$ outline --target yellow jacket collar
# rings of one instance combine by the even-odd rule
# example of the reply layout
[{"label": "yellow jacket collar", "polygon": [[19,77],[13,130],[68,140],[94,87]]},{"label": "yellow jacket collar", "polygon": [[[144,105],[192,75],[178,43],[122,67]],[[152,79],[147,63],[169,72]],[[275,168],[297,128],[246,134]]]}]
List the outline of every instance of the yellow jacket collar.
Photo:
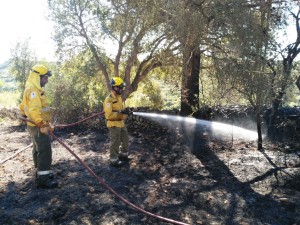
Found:
[{"label": "yellow jacket collar", "polygon": [[114,98],[116,98],[121,95],[116,94],[114,91],[111,91],[111,96]]}]

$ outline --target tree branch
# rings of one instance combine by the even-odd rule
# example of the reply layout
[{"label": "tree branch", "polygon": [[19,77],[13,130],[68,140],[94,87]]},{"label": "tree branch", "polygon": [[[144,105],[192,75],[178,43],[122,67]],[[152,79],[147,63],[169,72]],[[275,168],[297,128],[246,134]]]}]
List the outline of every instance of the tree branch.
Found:
[{"label": "tree branch", "polygon": [[300,76],[299,76],[295,83],[296,83],[297,86],[300,92]]}]

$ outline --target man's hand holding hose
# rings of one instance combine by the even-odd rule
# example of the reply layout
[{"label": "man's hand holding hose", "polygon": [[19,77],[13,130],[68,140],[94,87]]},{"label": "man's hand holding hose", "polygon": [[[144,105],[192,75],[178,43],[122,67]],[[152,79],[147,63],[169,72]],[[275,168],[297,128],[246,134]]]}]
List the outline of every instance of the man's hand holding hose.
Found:
[{"label": "man's hand holding hose", "polygon": [[49,135],[50,132],[54,132],[54,126],[53,126],[48,122],[41,121],[41,122],[37,124],[36,123],[37,127],[39,127],[41,133],[46,134],[44,135]]},{"label": "man's hand holding hose", "polygon": [[129,115],[133,113],[132,112],[128,107],[121,111],[122,114],[125,114],[129,116]]}]

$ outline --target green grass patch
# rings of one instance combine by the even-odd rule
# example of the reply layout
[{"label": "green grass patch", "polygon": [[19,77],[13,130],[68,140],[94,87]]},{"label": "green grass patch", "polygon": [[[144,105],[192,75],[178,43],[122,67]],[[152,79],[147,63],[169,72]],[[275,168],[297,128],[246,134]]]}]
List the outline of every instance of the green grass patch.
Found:
[{"label": "green grass patch", "polygon": [[0,92],[0,106],[5,107],[14,107],[18,106],[20,97],[20,92],[16,91],[15,92],[3,91],[5,92]]}]

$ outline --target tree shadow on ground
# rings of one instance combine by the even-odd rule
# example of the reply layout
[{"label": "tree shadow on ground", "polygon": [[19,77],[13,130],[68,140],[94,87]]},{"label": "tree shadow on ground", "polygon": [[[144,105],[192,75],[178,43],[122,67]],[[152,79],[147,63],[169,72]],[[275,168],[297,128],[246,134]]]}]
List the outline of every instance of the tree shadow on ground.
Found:
[{"label": "tree shadow on ground", "polygon": [[[252,181],[244,183],[238,180],[228,167],[224,163],[215,153],[215,149],[211,149],[209,145],[209,141],[201,128],[195,132],[193,137],[185,137],[191,141],[188,142],[192,152],[201,162],[209,173],[211,177],[215,180],[216,184],[211,190],[222,189],[229,195],[229,202],[225,204],[220,201],[220,205],[216,208],[207,208],[202,206],[202,209],[206,209],[208,213],[224,215],[224,219],[222,224],[237,224],[237,217],[241,216],[239,214],[243,213],[243,216],[251,218],[253,224],[294,224],[298,222],[289,211],[285,210],[283,206],[269,195],[263,195],[256,192],[250,186],[257,181],[263,179],[263,176],[258,179],[253,179]],[[267,176],[276,173],[280,168],[275,168],[268,174],[264,174]]]},{"label": "tree shadow on ground", "polygon": [[[119,169],[110,167],[104,159],[88,152],[104,154],[103,144],[108,144],[107,133],[84,131],[75,135],[58,133],[58,137],[74,144],[70,148],[76,147],[76,152],[80,150],[85,158],[84,160],[93,171],[120,195],[136,205],[152,213],[191,224],[273,224],[281,225],[297,223],[293,217],[294,215],[289,212],[270,196],[266,196],[256,193],[251,187],[251,183],[241,183],[210,147],[207,139],[202,134],[203,130],[198,130],[192,138],[180,133],[180,129],[175,132],[168,132],[164,129],[160,130],[156,129],[148,131],[137,131],[133,138],[130,146],[133,159],[128,166]],[[68,158],[68,160],[60,160],[53,165],[60,183],[60,188],[51,190],[42,190],[34,188],[33,179],[27,179],[21,182],[9,182],[0,194],[1,211],[0,224],[93,224],[140,224],[168,224],[157,219],[145,215],[129,207],[123,203],[102,186],[85,168],[76,161]],[[183,139],[192,144],[194,156],[181,143]]]}]

